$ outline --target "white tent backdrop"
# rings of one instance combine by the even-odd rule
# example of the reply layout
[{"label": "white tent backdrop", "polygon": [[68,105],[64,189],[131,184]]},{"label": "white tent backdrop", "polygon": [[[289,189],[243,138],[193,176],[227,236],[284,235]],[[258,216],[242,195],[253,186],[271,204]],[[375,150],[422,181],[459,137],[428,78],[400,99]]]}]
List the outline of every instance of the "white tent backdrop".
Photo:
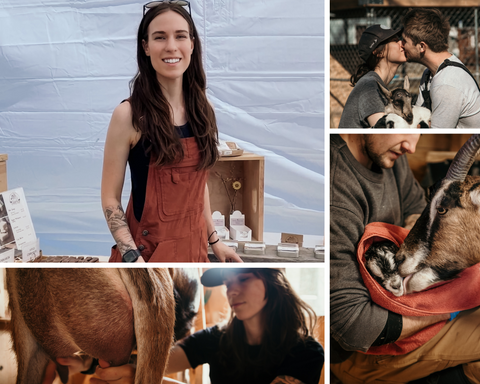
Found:
[{"label": "white tent backdrop", "polygon": [[[103,216],[100,200],[100,187],[104,142],[111,114],[116,105],[129,95],[128,83],[136,71],[136,32],[141,19],[143,2],[123,0],[0,0],[0,153],[8,154],[7,168],[9,189],[23,186],[35,228],[45,254],[84,254],[107,255],[113,242]],[[265,156],[265,231],[324,236],[324,144],[323,109],[324,103],[324,16],[323,1],[259,0],[200,0],[192,2],[192,14],[203,43],[205,68],[208,80],[208,96],[215,106],[221,138],[236,141],[244,149]],[[129,175],[124,187],[123,202],[125,208],[130,191]]]}]

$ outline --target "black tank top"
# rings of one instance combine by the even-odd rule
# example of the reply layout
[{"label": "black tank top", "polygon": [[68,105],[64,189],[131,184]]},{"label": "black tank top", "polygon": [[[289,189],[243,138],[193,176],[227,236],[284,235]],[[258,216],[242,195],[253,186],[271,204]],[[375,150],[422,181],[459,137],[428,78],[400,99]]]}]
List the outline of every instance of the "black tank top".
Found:
[{"label": "black tank top", "polygon": [[[138,222],[141,219],[145,202],[148,172],[150,161],[150,154],[146,154],[145,148],[147,147],[144,137],[142,136],[135,146],[129,152],[128,162],[130,167],[132,190],[132,195],[134,214]],[[194,137],[190,124],[188,122],[184,125],[176,127],[181,138]]]}]

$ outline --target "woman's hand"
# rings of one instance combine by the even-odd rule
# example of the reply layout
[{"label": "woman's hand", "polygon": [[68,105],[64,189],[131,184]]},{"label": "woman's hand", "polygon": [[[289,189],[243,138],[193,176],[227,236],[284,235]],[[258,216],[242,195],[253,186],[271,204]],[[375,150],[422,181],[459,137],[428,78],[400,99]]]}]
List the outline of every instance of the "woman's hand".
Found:
[{"label": "woman's hand", "polygon": [[[83,356],[60,357],[56,359],[58,363],[64,366],[68,367],[69,376],[89,369],[92,363],[92,357],[86,355]],[[52,361],[50,361],[47,366],[45,372],[42,384],[52,384],[55,379],[56,375],[56,364]]]},{"label": "woman's hand", "polygon": [[243,263],[242,259],[238,256],[234,250],[226,245],[219,241],[211,246],[212,249],[216,257],[222,262],[238,262]]},{"label": "woman's hand", "polygon": [[145,261],[142,256],[138,256],[140,257],[134,262],[137,263],[145,263]]},{"label": "woman's hand", "polygon": [[96,370],[95,376],[90,379],[90,384],[133,384],[135,379],[135,366],[131,364],[128,364],[116,367],[110,367],[107,361],[99,360],[99,365]]}]

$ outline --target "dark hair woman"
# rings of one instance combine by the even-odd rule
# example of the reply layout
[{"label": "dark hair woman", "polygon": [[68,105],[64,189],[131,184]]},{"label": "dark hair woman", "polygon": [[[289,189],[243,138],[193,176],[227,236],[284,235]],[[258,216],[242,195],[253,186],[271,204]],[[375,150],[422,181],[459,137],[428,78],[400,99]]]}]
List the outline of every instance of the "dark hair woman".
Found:
[{"label": "dark hair woman", "polygon": [[[123,262],[145,261],[207,262],[207,240],[212,246],[213,252],[222,261],[242,261],[235,252],[220,242],[216,233],[211,215],[208,189],[206,184],[208,169],[214,165],[218,157],[217,142],[218,133],[213,109],[206,97],[206,82],[201,59],[201,45],[193,20],[184,6],[189,5],[188,1],[166,0],[148,3],[144,7],[144,16],[138,29],[137,44],[138,72],[130,83],[131,97],[114,110],[106,138],[102,179],[102,205],[108,225],[117,244],[113,247],[110,261]],[[132,183],[131,197],[125,214],[121,204],[121,197],[127,160],[130,166]]]},{"label": "dark hair woman", "polygon": [[[208,269],[202,277],[202,283],[206,286],[226,285],[228,302],[232,310],[231,319],[225,327],[215,326],[198,332],[182,340],[172,349],[167,368],[167,373],[177,372],[206,363],[210,364],[210,378],[212,384],[266,384],[271,383],[318,384],[324,361],[324,352],[322,346],[311,337],[316,321],[316,316],[311,307],[299,298],[282,272],[276,269],[251,269],[245,268],[219,269]],[[132,383],[134,367],[129,365],[118,367],[97,369],[96,373],[101,379],[92,378],[90,383],[103,383],[117,380],[122,383]]]},{"label": "dark hair woman", "polygon": [[351,84],[354,88],[347,99],[338,128],[370,128],[384,115],[386,101],[378,86],[378,82],[386,88],[393,78],[399,66],[406,61],[400,34],[402,29],[393,30],[382,25],[374,25],[364,31],[359,42],[359,55],[363,62],[358,66],[356,71],[351,78]]}]

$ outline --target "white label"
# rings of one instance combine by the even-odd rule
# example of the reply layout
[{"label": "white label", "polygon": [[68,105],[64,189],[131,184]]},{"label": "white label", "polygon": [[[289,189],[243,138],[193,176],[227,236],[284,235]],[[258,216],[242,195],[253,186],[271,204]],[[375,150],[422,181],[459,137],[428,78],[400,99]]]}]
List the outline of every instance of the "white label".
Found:
[{"label": "white label", "polygon": [[28,262],[32,260],[33,260],[40,255],[39,241],[38,237],[35,241],[23,244],[21,248],[22,252],[22,261],[24,262]]},{"label": "white label", "polygon": [[3,250],[5,249],[1,249],[0,251],[4,251],[1,253],[0,254],[0,263],[13,263],[14,261],[14,256],[15,250],[13,249],[9,249],[5,251]]}]

